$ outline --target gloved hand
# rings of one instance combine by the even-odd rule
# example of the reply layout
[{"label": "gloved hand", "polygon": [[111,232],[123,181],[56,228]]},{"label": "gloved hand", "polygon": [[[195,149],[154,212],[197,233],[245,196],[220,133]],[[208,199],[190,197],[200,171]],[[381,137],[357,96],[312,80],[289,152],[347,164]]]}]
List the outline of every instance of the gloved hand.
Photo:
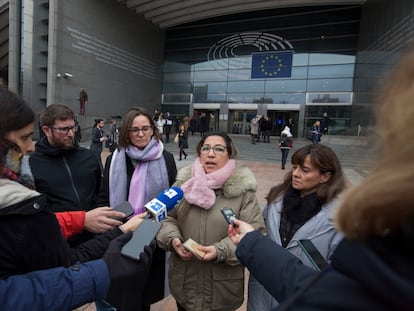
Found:
[{"label": "gloved hand", "polygon": [[119,309],[123,307],[125,291],[133,289],[139,298],[144,289],[151,266],[152,258],[156,245],[155,239],[152,241],[150,245],[146,245],[143,252],[139,254],[139,261],[128,257],[121,254],[121,248],[132,238],[132,232],[128,232],[112,240],[103,258],[108,267],[110,276],[110,286],[107,298],[106,300],[115,307]]},{"label": "gloved hand", "polygon": [[122,235],[111,241],[109,246],[103,257],[103,259],[107,265],[109,270],[111,283],[116,280],[121,280],[125,278],[129,278],[134,275],[138,274],[149,269],[152,257],[153,252],[155,248],[154,242],[144,247],[144,251],[140,253],[139,260],[135,260],[121,254],[121,250],[124,245],[130,240],[132,236],[132,231]]}]

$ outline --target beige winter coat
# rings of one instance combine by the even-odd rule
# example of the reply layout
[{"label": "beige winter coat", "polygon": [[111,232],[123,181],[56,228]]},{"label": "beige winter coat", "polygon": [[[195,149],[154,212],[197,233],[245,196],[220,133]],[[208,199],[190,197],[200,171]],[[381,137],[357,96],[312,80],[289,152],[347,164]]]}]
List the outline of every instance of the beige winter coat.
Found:
[{"label": "beige winter coat", "polygon": [[[174,297],[185,309],[193,311],[216,310],[228,311],[237,309],[243,302],[244,296],[244,267],[240,264],[235,255],[236,247],[227,236],[228,225],[219,210],[224,207],[231,207],[239,219],[244,220],[265,233],[265,227],[262,215],[255,193],[257,185],[254,175],[248,168],[237,165],[233,174],[224,185],[222,189],[216,190],[216,201],[214,206],[208,210],[189,204],[185,199],[169,214],[157,236],[157,241],[163,249],[172,251],[169,261],[169,284],[171,293]],[[177,237],[184,241],[190,238],[203,245],[215,245],[218,257],[217,261],[208,262],[196,260],[182,261],[171,247],[171,240]],[[179,186],[191,177],[191,165],[179,170],[176,185]]]}]

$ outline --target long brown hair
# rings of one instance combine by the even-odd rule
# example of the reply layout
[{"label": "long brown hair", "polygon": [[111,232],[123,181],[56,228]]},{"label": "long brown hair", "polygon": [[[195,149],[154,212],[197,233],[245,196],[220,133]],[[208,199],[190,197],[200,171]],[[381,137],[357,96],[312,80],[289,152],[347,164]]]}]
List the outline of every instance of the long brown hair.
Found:
[{"label": "long brown hair", "polygon": [[392,75],[387,74],[387,84],[383,86],[381,94],[379,98],[380,106],[377,112],[377,120],[378,134],[382,144],[382,152],[377,165],[366,179],[360,184],[344,193],[343,202],[336,216],[337,227],[349,238],[363,239],[370,235],[381,236],[403,225],[414,222],[414,193],[413,189],[414,179],[414,163],[413,159],[414,151],[414,128],[413,124],[414,118],[414,50],[410,50],[402,59]]},{"label": "long brown hair", "polygon": [[[311,163],[317,168],[321,174],[329,172],[332,175],[326,183],[320,184],[316,191],[319,201],[319,202],[323,204],[330,201],[340,193],[343,191],[346,185],[346,180],[339,159],[333,150],[327,146],[320,144],[309,144],[299,149],[293,154],[291,159],[292,165],[296,165],[303,166],[306,158],[309,154]],[[283,183],[272,188],[266,198],[268,205],[281,195],[283,195],[292,183],[292,174],[290,171],[285,177]]]}]

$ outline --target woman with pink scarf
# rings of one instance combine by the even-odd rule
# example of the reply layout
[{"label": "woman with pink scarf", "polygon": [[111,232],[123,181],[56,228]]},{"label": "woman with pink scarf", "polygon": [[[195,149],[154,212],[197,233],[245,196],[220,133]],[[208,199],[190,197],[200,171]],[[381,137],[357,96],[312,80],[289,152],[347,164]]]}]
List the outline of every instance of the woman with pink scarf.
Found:
[{"label": "woman with pink scarf", "polygon": [[[247,168],[236,162],[237,151],[230,137],[224,133],[210,133],[203,136],[196,149],[198,156],[192,165],[183,168],[179,171],[175,185],[181,187],[184,192],[184,198],[175,209],[170,212],[157,236],[157,241],[162,248],[172,252],[169,261],[169,281],[170,291],[177,302],[178,311],[187,310],[235,310],[243,303],[244,295],[244,267],[240,264],[235,255],[235,246],[227,235],[228,224],[220,212],[221,208],[228,207],[232,208],[237,218],[253,224],[255,228],[264,232],[265,228],[259,205],[255,194],[257,185],[253,173]],[[200,244],[198,250],[205,254],[201,257],[193,255],[184,248],[183,243],[190,238]]]}]

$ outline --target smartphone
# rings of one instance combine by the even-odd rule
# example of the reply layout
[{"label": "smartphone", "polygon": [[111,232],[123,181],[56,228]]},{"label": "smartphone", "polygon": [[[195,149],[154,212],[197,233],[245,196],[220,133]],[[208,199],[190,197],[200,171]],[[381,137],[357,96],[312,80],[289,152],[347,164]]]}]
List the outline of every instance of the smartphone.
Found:
[{"label": "smartphone", "polygon": [[306,239],[302,239],[297,241],[298,244],[304,252],[305,254],[311,262],[315,269],[321,271],[327,268],[328,267],[328,263],[315,246],[310,240]]},{"label": "smartphone", "polygon": [[236,216],[232,209],[228,207],[226,207],[221,209],[221,212],[223,215],[228,224],[233,225],[231,226],[236,227],[236,225],[234,223],[234,219],[236,219]]},{"label": "smartphone", "polygon": [[159,222],[152,221],[150,220],[144,219],[133,234],[132,238],[122,247],[121,252],[124,255],[133,259],[138,260],[140,253],[144,251],[145,246],[150,244],[160,229],[162,224]]},{"label": "smartphone", "polygon": [[206,253],[198,249],[199,244],[195,241],[190,238],[183,243],[184,248],[189,251],[193,254],[198,258],[201,259],[204,257],[205,254]]},{"label": "smartphone", "polygon": [[115,211],[121,212],[125,214],[125,218],[113,217],[111,218],[124,222],[126,222],[130,216],[134,214],[134,210],[131,205],[128,201],[126,201],[113,208],[114,212]]}]

